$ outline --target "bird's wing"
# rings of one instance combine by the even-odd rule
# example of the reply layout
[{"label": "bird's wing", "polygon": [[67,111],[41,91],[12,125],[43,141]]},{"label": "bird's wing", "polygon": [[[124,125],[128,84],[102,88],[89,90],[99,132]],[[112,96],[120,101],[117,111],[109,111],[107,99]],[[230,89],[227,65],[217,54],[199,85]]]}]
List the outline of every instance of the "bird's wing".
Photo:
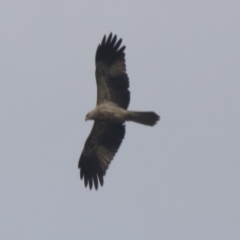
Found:
[{"label": "bird's wing", "polygon": [[97,48],[95,61],[96,63],[96,70],[95,75],[96,73],[97,91],[97,105],[102,103],[108,101],[112,102],[125,109],[128,107],[130,100],[130,93],[128,89],[129,87],[129,80],[126,72],[125,59],[125,54],[124,52],[125,46],[120,47],[122,39],[117,40],[117,36],[112,37],[112,33],[108,37],[104,36],[104,37],[101,43]]},{"label": "bird's wing", "polygon": [[105,174],[111,161],[118,150],[124,137],[125,133],[125,126],[121,123],[111,123],[101,122],[95,121],[91,132],[85,143],[85,145],[79,160],[78,168],[80,168],[80,175],[81,179],[84,178],[85,186],[86,188],[89,184],[90,190],[94,184],[96,190],[98,187],[98,181],[103,186],[103,177]]}]

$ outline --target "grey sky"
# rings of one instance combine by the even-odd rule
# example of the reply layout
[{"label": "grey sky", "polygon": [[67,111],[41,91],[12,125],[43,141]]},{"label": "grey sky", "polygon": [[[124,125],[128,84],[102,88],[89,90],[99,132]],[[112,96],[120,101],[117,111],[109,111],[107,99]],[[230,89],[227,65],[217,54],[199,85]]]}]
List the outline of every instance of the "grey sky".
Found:
[{"label": "grey sky", "polygon": [[[240,239],[240,161],[240,110],[240,66],[240,1],[97,1],[37,1],[0,1],[0,8],[0,177],[0,239],[57,239],[103,239],[108,240],[116,239],[215,240]],[[97,191],[86,189],[80,180],[77,165],[83,146],[92,126],[92,122],[84,122],[85,114],[96,105],[96,92],[94,59],[96,48],[104,35],[112,32],[122,39],[126,49],[127,70],[130,80],[131,101],[129,108],[133,110],[155,110],[161,117],[161,121],[153,128],[127,122],[126,136],[105,177],[105,185]]]}]

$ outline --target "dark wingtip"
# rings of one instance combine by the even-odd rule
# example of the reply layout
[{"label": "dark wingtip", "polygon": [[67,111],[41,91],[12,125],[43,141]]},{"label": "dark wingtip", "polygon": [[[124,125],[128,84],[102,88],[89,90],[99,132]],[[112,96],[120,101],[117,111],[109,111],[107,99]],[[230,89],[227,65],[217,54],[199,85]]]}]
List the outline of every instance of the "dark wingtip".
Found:
[{"label": "dark wingtip", "polygon": [[113,63],[121,57],[124,57],[124,52],[125,46],[123,46],[119,49],[120,46],[122,42],[122,39],[117,40],[117,35],[112,35],[114,34],[110,33],[107,38],[105,34],[100,45],[99,43],[96,53],[96,55],[95,59],[96,63],[100,61],[104,62],[107,64],[111,64]]},{"label": "dark wingtip", "polygon": [[99,179],[100,185],[103,186],[104,180],[103,179],[103,175],[98,175]]},{"label": "dark wingtip", "polygon": [[80,157],[78,165],[78,167],[80,170],[80,179],[83,179],[85,187],[90,189],[91,190],[92,190],[94,186],[97,191],[99,185],[103,186],[103,178],[105,174],[105,171],[98,165],[98,161],[97,156],[96,156],[92,158],[87,158],[83,153]]},{"label": "dark wingtip", "polygon": [[107,39],[106,44],[110,44],[111,42],[112,37],[112,33],[110,33]]},{"label": "dark wingtip", "polygon": [[104,45],[106,40],[106,35],[104,35],[104,36],[101,43],[99,46],[99,48],[101,44],[102,45]]}]

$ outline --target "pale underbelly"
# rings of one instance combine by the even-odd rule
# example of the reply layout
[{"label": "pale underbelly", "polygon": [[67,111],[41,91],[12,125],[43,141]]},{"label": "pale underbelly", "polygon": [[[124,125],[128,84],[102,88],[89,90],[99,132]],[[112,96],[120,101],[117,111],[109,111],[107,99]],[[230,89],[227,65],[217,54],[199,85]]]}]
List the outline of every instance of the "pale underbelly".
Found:
[{"label": "pale underbelly", "polygon": [[124,109],[117,107],[112,106],[110,107],[103,107],[99,108],[98,115],[98,120],[106,121],[117,122],[123,122],[127,120],[128,118],[128,112]]}]

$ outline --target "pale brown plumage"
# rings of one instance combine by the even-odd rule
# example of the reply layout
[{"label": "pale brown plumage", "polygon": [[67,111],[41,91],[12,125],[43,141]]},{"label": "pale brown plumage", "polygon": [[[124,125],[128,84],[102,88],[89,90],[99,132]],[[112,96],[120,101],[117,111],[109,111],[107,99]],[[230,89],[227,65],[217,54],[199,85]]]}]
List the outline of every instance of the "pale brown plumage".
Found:
[{"label": "pale brown plumage", "polygon": [[125,134],[125,121],[132,121],[146,125],[151,126],[155,125],[159,118],[157,114],[153,112],[135,112],[127,110],[130,101],[129,82],[128,77],[126,72],[124,46],[120,47],[122,41],[120,38],[117,42],[116,34],[114,37],[110,34],[107,39],[104,37],[100,45],[98,46],[95,59],[96,65],[97,99],[97,105],[95,109],[87,114],[86,120],[91,119],[95,121],[91,132],[86,142],[82,153],[79,160],[80,175],[81,179],[84,178],[85,186],[89,186],[91,190],[94,183],[95,189],[97,189],[99,184],[103,185],[103,178],[110,163],[120,146]]}]

